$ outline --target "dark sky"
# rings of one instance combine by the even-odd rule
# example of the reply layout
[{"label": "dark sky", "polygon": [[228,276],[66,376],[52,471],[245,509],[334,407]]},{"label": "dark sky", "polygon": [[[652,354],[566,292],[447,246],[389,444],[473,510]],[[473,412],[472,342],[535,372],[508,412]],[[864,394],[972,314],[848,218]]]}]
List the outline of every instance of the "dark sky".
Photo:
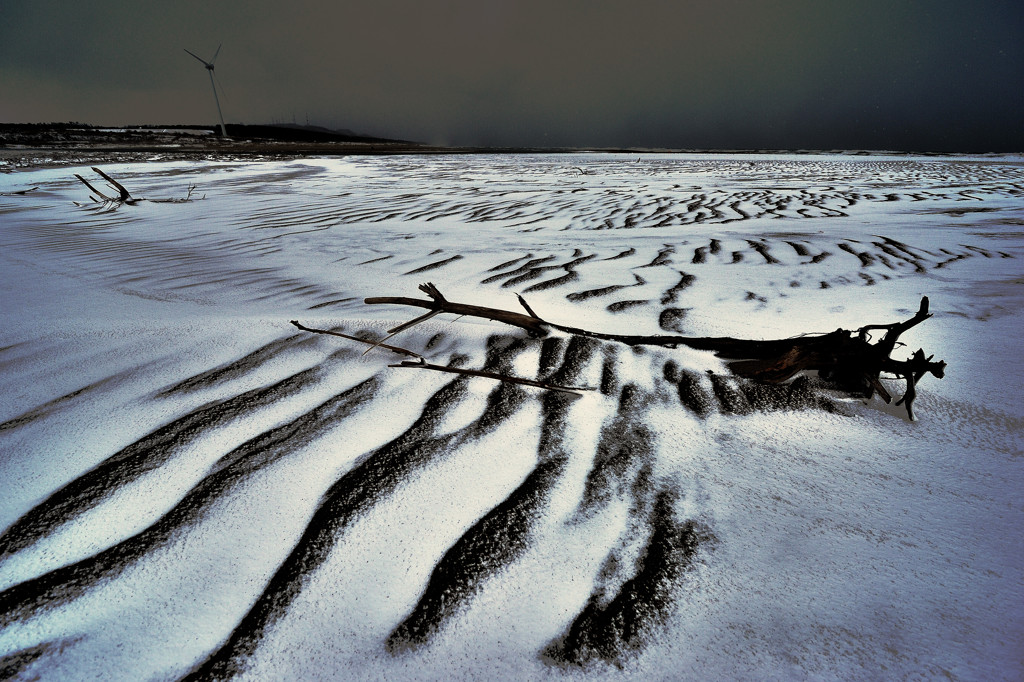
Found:
[{"label": "dark sky", "polygon": [[107,125],[216,122],[216,113],[207,73],[183,48],[209,58],[223,42],[216,72],[225,92],[222,103],[228,123],[298,122],[433,143],[485,145],[630,146],[699,148],[858,148],[930,151],[1024,151],[1024,3],[1019,0],[527,0],[197,1],[92,0],[85,2],[0,0],[0,122],[76,121]]}]

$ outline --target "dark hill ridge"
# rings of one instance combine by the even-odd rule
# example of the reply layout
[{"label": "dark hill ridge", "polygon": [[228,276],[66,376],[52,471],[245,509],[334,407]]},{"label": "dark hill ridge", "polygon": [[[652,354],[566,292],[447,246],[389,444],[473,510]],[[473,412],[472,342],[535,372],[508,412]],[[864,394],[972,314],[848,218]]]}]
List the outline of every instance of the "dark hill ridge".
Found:
[{"label": "dark hill ridge", "polygon": [[[218,136],[219,126],[207,125],[96,126],[72,122],[61,123],[0,123],[0,145],[19,144],[26,145],[83,141],[126,141],[161,140],[168,138]],[[330,142],[415,144],[408,141],[361,135],[349,130],[332,130],[317,126],[306,126],[291,124],[256,125],[238,124],[227,124],[228,138],[243,140],[247,139],[286,142]]]},{"label": "dark hill ridge", "polygon": [[412,142],[360,135],[349,131],[332,131],[324,128],[289,125],[227,125],[228,137],[219,136],[219,126],[183,125],[105,127],[69,122],[59,123],[0,124],[0,173],[22,168],[75,164],[99,164],[161,159],[166,160],[242,158],[247,159],[361,154],[431,153],[441,149]]},{"label": "dark hill ridge", "polygon": [[[362,135],[349,130],[332,130],[322,127],[293,124],[248,125],[244,124],[227,124],[228,138],[219,135],[219,126],[181,124],[108,127],[72,122],[0,123],[0,172],[49,166],[116,163],[161,160],[183,160],[293,158],[308,156],[382,155],[401,154],[465,154],[488,153],[521,154],[596,151],[634,155],[639,153],[816,154],[822,150],[769,150],[657,149],[577,147],[512,148],[450,147]],[[846,156],[907,155],[901,152],[841,150],[823,152]],[[981,155],[999,159],[998,154]],[[943,156],[929,153],[917,156]]]}]

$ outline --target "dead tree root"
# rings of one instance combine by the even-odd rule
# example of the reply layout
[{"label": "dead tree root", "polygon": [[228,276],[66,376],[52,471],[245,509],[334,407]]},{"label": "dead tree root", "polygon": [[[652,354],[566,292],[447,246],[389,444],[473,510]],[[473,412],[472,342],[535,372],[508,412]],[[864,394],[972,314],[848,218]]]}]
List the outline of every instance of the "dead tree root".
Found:
[{"label": "dead tree root", "polygon": [[[429,312],[389,330],[385,339],[442,313],[483,318],[521,328],[532,337],[544,337],[554,330],[571,335],[637,346],[676,348],[681,346],[708,351],[725,360],[731,373],[760,383],[781,384],[804,372],[815,371],[846,393],[869,398],[877,392],[887,404],[894,399],[880,380],[882,373],[904,379],[907,388],[896,404],[905,406],[909,419],[914,420],[913,404],[917,394],[916,385],[927,373],[942,379],[946,365],[942,360],[936,362],[921,349],[904,361],[891,358],[902,334],[930,317],[928,297],[923,297],[917,313],[908,320],[886,324],[869,324],[854,330],[838,329],[830,333],[771,340],[756,340],[727,337],[694,337],[674,335],[622,335],[605,333],[562,325],[540,317],[521,295],[518,299],[525,313],[455,302],[448,299],[430,282],[419,286],[428,299],[400,297],[371,297],[364,300],[367,305],[402,305],[423,308]],[[323,330],[311,329],[293,321],[294,325],[306,331],[336,335],[383,348],[415,358],[392,366],[411,367],[479,376],[571,393],[589,389],[581,387],[568,387],[487,372],[449,368],[429,363],[419,354],[403,349]],[[872,332],[884,331],[880,339],[872,341]]]}]

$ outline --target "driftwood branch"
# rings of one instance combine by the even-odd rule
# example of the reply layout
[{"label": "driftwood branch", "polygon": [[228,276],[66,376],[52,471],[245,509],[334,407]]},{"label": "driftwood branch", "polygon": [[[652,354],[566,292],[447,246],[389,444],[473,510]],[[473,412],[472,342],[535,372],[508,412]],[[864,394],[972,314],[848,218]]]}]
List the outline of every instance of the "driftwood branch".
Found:
[{"label": "driftwood branch", "polygon": [[422,361],[424,360],[421,355],[407,349],[368,340],[339,332],[328,330],[307,327],[295,320],[289,322],[299,329],[303,331],[320,334],[334,336],[385,349],[398,354],[416,358]]},{"label": "driftwood branch", "polygon": [[[891,374],[906,381],[906,390],[897,404],[905,404],[910,419],[914,420],[913,407],[917,382],[928,373],[940,379],[944,376],[945,362],[934,362],[920,350],[905,362],[890,358],[904,332],[930,318],[928,297],[923,297],[918,312],[908,320],[887,324],[867,325],[853,331],[838,329],[832,333],[773,340],[756,340],[721,337],[654,336],[609,334],[558,324],[541,318],[520,295],[518,299],[527,314],[488,307],[458,303],[445,298],[432,283],[419,286],[430,300],[401,297],[374,297],[363,300],[367,304],[409,305],[429,309],[430,313],[394,328],[401,331],[442,312],[488,319],[522,328],[533,336],[544,336],[552,330],[634,346],[685,347],[710,351],[726,360],[730,371],[739,376],[766,383],[783,383],[805,371],[816,371],[850,393],[859,393],[869,398],[877,392],[888,404],[893,398],[880,380],[881,373]],[[872,343],[870,331],[885,330],[880,341]]]},{"label": "driftwood branch", "polygon": [[430,300],[417,299],[405,297],[376,297],[366,298],[364,302],[371,305],[382,304],[402,305],[420,307],[433,311],[437,314],[442,312],[488,319],[522,328],[534,336],[545,336],[549,325],[538,317],[492,308],[451,302],[444,298],[432,283],[420,285],[419,289],[429,296]]},{"label": "driftwood branch", "polygon": [[[94,194],[105,202],[112,202],[117,201],[115,198],[105,195],[97,189],[82,176],[75,173],[75,177],[80,181]],[[94,197],[90,197],[94,201],[98,200]]]},{"label": "driftwood branch", "polygon": [[90,168],[107,182],[118,194],[115,198],[102,192],[81,175],[75,173],[75,177],[96,196],[89,196],[93,202],[102,203],[114,209],[122,205],[134,205],[141,201],[150,201],[156,203],[184,203],[193,201],[193,194],[196,189],[195,185],[189,185],[185,198],[149,199],[134,198],[123,185],[98,167]]},{"label": "driftwood branch", "polygon": [[415,368],[432,370],[468,376],[488,378],[505,382],[547,389],[572,394],[579,395],[584,391],[590,391],[594,389],[587,387],[567,387],[540,381],[533,380],[481,370],[466,369],[433,364],[425,362],[405,361],[398,364],[388,365],[394,368]]},{"label": "driftwood branch", "polygon": [[133,199],[126,188],[103,171],[96,167],[92,167],[91,169],[105,180],[115,189],[119,192],[119,196],[117,200],[121,202],[129,202]]},{"label": "driftwood branch", "polygon": [[371,346],[366,352],[377,348],[381,348],[416,359],[404,361],[398,364],[389,365],[389,367],[426,369],[431,370],[462,375],[486,378],[511,383],[530,386],[578,395],[583,391],[594,390],[587,387],[568,387],[541,381],[533,380],[481,370],[464,369],[428,363],[423,356],[411,350],[365,339],[335,331],[307,327],[292,319],[291,324],[303,331],[334,336],[361,343]]}]

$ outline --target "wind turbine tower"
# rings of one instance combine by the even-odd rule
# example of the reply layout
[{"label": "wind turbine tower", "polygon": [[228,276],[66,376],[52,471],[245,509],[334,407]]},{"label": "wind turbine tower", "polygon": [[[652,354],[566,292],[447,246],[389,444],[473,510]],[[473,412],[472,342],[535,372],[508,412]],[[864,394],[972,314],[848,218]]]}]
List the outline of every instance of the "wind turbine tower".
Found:
[{"label": "wind turbine tower", "polygon": [[212,59],[208,62],[185,48],[186,52],[201,62],[208,71],[213,90],[219,118],[220,122],[221,133],[223,137],[227,137],[226,129],[222,113],[214,77],[214,63],[222,46],[218,46],[217,50]]}]

